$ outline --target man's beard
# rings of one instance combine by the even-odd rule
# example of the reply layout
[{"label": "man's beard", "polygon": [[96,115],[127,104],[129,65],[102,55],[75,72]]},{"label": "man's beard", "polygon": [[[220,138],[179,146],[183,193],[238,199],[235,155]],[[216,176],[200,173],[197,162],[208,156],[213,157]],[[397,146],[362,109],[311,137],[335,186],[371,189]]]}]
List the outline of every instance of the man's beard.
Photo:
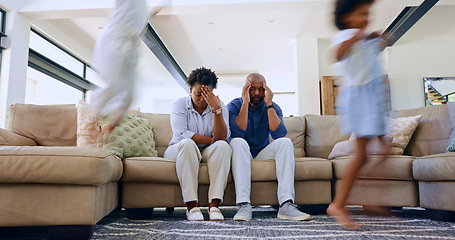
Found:
[{"label": "man's beard", "polygon": [[262,104],[264,100],[262,99],[261,98],[259,102],[257,102],[257,103],[250,100],[250,105],[253,107],[258,107]]}]

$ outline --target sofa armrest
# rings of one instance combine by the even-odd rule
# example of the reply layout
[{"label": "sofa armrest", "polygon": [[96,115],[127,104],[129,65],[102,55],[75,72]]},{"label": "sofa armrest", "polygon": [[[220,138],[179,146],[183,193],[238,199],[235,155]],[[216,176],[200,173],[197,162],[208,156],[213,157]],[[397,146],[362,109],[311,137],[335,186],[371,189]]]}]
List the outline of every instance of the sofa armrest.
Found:
[{"label": "sofa armrest", "polygon": [[0,128],[0,146],[37,146],[37,143],[33,140],[15,133],[11,131]]}]

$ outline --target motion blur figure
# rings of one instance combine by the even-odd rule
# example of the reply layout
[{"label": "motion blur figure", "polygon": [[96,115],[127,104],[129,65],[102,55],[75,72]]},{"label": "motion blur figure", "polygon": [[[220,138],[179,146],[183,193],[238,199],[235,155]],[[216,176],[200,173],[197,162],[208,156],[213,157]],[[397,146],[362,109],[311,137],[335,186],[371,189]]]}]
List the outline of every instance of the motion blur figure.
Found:
[{"label": "motion blur figure", "polygon": [[[356,150],[353,158],[350,162],[343,174],[343,180],[338,186],[334,200],[327,210],[328,214],[334,217],[344,229],[355,230],[361,226],[352,222],[345,208],[346,202],[360,169],[364,166],[367,160],[366,149],[367,144],[372,138],[379,137],[383,146],[384,154],[381,163],[388,158],[390,141],[384,138],[386,131],[385,123],[386,103],[385,78],[383,72],[379,55],[386,45],[386,41],[377,33],[365,34],[365,29],[368,25],[370,9],[375,0],[336,0],[335,15],[335,24],[340,30],[331,41],[341,73],[342,89],[337,100],[340,107],[340,124],[343,134],[356,133]],[[378,211],[382,207],[377,207]]]},{"label": "motion blur figure", "polygon": [[145,0],[116,0],[114,9],[108,25],[96,43],[93,58],[93,66],[96,71],[108,86],[93,93],[92,99],[92,103],[95,107],[98,115],[105,115],[112,114],[109,123],[103,128],[103,132],[110,133],[120,121],[130,105],[132,101],[133,93],[137,75],[136,71],[139,55],[140,37],[145,28],[150,16],[147,9]]}]

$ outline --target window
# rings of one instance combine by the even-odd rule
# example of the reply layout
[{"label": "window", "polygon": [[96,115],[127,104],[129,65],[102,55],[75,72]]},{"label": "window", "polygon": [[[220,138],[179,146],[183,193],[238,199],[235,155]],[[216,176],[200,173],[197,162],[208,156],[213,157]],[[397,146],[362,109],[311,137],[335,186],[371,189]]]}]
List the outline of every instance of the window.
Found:
[{"label": "window", "polygon": [[28,67],[27,72],[26,95],[25,103],[30,104],[73,104],[78,102],[82,97],[83,92],[79,90],[55,79],[45,74],[30,67]]},{"label": "window", "polygon": [[[5,31],[6,15],[6,11],[0,8],[0,37],[2,38],[6,36]],[[3,46],[3,39],[1,39],[0,42],[0,67],[1,65],[2,54]]]},{"label": "window", "polygon": [[85,100],[87,91],[94,89],[98,86],[86,79],[87,70],[92,76],[96,75],[85,63],[55,43],[44,35],[31,28],[30,40],[29,61],[27,73],[26,94],[26,103],[35,104],[75,104],[80,100]]}]

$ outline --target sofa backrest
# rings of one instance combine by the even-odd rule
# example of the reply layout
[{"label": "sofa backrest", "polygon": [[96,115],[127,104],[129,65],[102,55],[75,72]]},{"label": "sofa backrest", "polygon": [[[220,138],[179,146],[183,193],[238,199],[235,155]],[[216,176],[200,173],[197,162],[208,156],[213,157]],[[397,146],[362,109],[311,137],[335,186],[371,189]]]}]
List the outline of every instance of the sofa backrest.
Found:
[{"label": "sofa backrest", "polygon": [[402,110],[390,113],[390,116],[395,118],[422,115],[422,118],[407,147],[405,150],[404,154],[418,157],[433,154],[441,153],[445,152],[447,142],[450,136],[450,124],[447,105],[436,105],[438,106],[424,107],[413,109]]},{"label": "sofa backrest", "polygon": [[305,152],[307,157],[315,157],[327,159],[335,144],[339,142],[344,141],[349,139],[349,135],[341,135],[339,126],[337,116],[333,115],[305,115],[306,124],[305,131]]},{"label": "sofa backrest", "polygon": [[170,123],[170,114],[162,114],[146,113],[142,113],[138,116],[142,118],[148,119],[153,127],[155,135],[155,145],[156,149],[158,152],[158,156],[163,157],[164,153],[168,146],[173,134]]},{"label": "sofa backrest", "polygon": [[[148,119],[151,123],[154,129],[156,141],[156,149],[158,152],[158,156],[163,157],[164,153],[167,148],[170,141],[172,137],[173,132],[170,123],[170,114],[141,113],[140,117]],[[305,117],[285,117],[284,122],[288,131],[287,137],[291,139],[294,145],[294,149],[295,157],[305,157],[305,152],[304,148],[305,140]]]},{"label": "sofa backrest", "polygon": [[297,117],[287,117],[283,118],[287,131],[287,135],[285,137],[290,138],[294,145],[294,152],[295,158],[304,157],[305,157],[305,117],[301,116]]},{"label": "sofa backrest", "polygon": [[20,104],[14,104],[9,107],[7,120],[6,129],[18,134],[34,140],[39,146],[76,146],[77,116],[77,110],[74,104],[64,105],[42,105]]}]

